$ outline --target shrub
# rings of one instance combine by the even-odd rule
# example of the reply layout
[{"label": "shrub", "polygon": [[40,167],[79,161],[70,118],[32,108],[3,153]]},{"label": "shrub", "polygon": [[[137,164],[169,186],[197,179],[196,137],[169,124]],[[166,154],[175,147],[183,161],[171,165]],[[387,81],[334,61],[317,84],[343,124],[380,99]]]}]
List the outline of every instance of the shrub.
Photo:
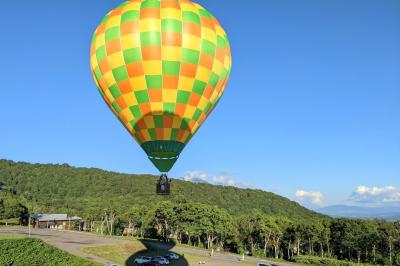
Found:
[{"label": "shrub", "polygon": [[62,266],[80,265],[87,266],[98,265],[94,263],[74,256],[49,245],[38,239],[24,238],[19,239],[5,238],[0,240],[0,265],[10,266],[11,265],[25,265]]}]

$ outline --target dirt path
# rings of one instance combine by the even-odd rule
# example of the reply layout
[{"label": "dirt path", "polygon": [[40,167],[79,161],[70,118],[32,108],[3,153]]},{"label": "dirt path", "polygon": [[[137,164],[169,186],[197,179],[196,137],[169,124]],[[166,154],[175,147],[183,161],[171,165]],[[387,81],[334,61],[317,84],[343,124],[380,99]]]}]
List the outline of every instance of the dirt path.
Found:
[{"label": "dirt path", "polygon": [[[88,233],[68,231],[62,231],[39,229],[33,229],[31,232],[31,237],[39,238],[46,242],[70,253],[74,255],[88,259],[103,264],[109,262],[108,260],[97,256],[87,254],[81,251],[82,248],[103,245],[114,245],[130,243],[132,241],[116,238],[104,237]],[[212,257],[207,258],[207,262],[206,266],[217,266],[240,265],[244,266],[251,265],[256,265],[257,259],[250,257],[246,257],[245,262],[240,261],[241,256],[228,253],[214,253]],[[205,256],[209,256],[208,251],[198,249],[194,249],[189,247],[175,246],[172,251]],[[21,227],[22,228],[2,229],[0,230],[0,234],[19,235],[29,237],[27,228]],[[274,263],[274,265],[285,266],[292,266],[295,264],[281,263]],[[161,244],[156,244],[161,249],[163,249],[163,245]]]}]

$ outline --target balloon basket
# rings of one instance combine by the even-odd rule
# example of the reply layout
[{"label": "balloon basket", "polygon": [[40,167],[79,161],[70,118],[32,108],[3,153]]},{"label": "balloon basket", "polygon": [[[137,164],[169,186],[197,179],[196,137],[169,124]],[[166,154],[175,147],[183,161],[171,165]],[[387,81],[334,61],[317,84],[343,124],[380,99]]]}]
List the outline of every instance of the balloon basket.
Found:
[{"label": "balloon basket", "polygon": [[156,193],[159,195],[164,195],[162,196],[170,195],[170,181],[168,178],[166,174],[162,174],[159,179],[156,186]]}]

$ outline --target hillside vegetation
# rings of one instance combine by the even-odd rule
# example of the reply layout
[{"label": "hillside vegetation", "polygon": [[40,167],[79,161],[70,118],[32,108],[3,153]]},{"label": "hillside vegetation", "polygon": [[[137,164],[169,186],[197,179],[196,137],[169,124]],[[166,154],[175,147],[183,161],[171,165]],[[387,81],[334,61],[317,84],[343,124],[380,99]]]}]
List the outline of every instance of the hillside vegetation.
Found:
[{"label": "hillside vegetation", "polygon": [[174,201],[187,201],[215,205],[227,210],[231,214],[235,215],[252,213],[256,210],[260,210],[267,214],[295,218],[310,219],[323,217],[323,216],[304,208],[297,203],[272,193],[259,190],[243,189],[202,184],[196,184],[179,180],[173,180],[173,194],[165,198],[155,195],[155,185],[158,177],[147,175],[133,175],[110,172],[97,169],[76,168],[65,165],[52,165],[20,163],[4,160],[0,160],[0,183],[12,190],[15,194],[20,195],[30,201],[36,202],[39,209],[48,212],[62,211],[75,214],[82,215],[85,208],[101,208],[114,203],[122,211],[129,206],[136,205],[153,205],[163,199]]},{"label": "hillside vegetation", "polygon": [[247,252],[257,256],[281,258],[306,264],[347,265],[365,263],[400,266],[400,221],[392,222],[381,220],[334,219],[308,210],[289,200],[271,193],[255,190],[215,186],[204,184],[195,184],[178,180],[173,180],[173,195],[166,197],[155,196],[156,176],[118,174],[97,169],[74,168],[67,165],[49,165],[18,163],[2,160],[0,166],[0,218],[5,219],[14,218],[20,212],[27,210],[31,213],[48,212],[75,214],[82,216],[83,221],[75,225],[78,230],[84,230],[110,236],[123,234],[134,237],[158,239],[167,242],[175,242],[208,249],[216,248],[241,254]]},{"label": "hillside vegetation", "polygon": [[71,255],[67,253],[49,245],[38,239],[6,237],[0,236],[0,265],[8,266],[9,265],[33,265],[54,266],[52,265],[63,266],[77,265],[86,266],[91,266],[100,265]]}]

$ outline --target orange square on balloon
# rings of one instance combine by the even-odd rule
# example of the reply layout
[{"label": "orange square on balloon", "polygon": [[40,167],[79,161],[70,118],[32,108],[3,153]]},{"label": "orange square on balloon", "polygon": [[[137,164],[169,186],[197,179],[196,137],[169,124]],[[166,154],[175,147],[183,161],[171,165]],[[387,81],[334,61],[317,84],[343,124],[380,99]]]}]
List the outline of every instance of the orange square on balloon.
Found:
[{"label": "orange square on balloon", "polygon": [[141,62],[134,62],[136,63],[127,64],[126,66],[128,73],[129,77],[134,77],[143,76],[144,74],[143,66]]},{"label": "orange square on balloon", "polygon": [[122,23],[121,26],[121,35],[126,35],[134,33],[136,33],[140,32],[139,29],[139,23],[136,21],[127,21],[129,22]]},{"label": "orange square on balloon", "polygon": [[145,115],[150,113],[151,111],[151,107],[149,103],[141,103],[139,106],[139,108],[142,114]]},{"label": "orange square on balloon", "polygon": [[150,89],[148,90],[150,101],[153,102],[162,102],[162,89]]},{"label": "orange square on balloon", "polygon": [[142,47],[142,52],[143,60],[149,61],[152,60],[161,60],[161,46],[148,46],[146,47]]},{"label": "orange square on balloon", "polygon": [[122,93],[123,94],[124,94],[128,93],[132,91],[131,84],[130,86],[129,80],[126,80],[118,82],[118,86],[120,89]]},{"label": "orange square on balloon", "polygon": [[180,73],[182,76],[194,78],[196,76],[197,66],[197,65],[189,63],[183,62],[182,61],[181,66]]},{"label": "orange square on balloon", "polygon": [[179,77],[177,76],[168,75],[164,75],[163,78],[163,88],[166,89],[177,89],[178,85]]}]

